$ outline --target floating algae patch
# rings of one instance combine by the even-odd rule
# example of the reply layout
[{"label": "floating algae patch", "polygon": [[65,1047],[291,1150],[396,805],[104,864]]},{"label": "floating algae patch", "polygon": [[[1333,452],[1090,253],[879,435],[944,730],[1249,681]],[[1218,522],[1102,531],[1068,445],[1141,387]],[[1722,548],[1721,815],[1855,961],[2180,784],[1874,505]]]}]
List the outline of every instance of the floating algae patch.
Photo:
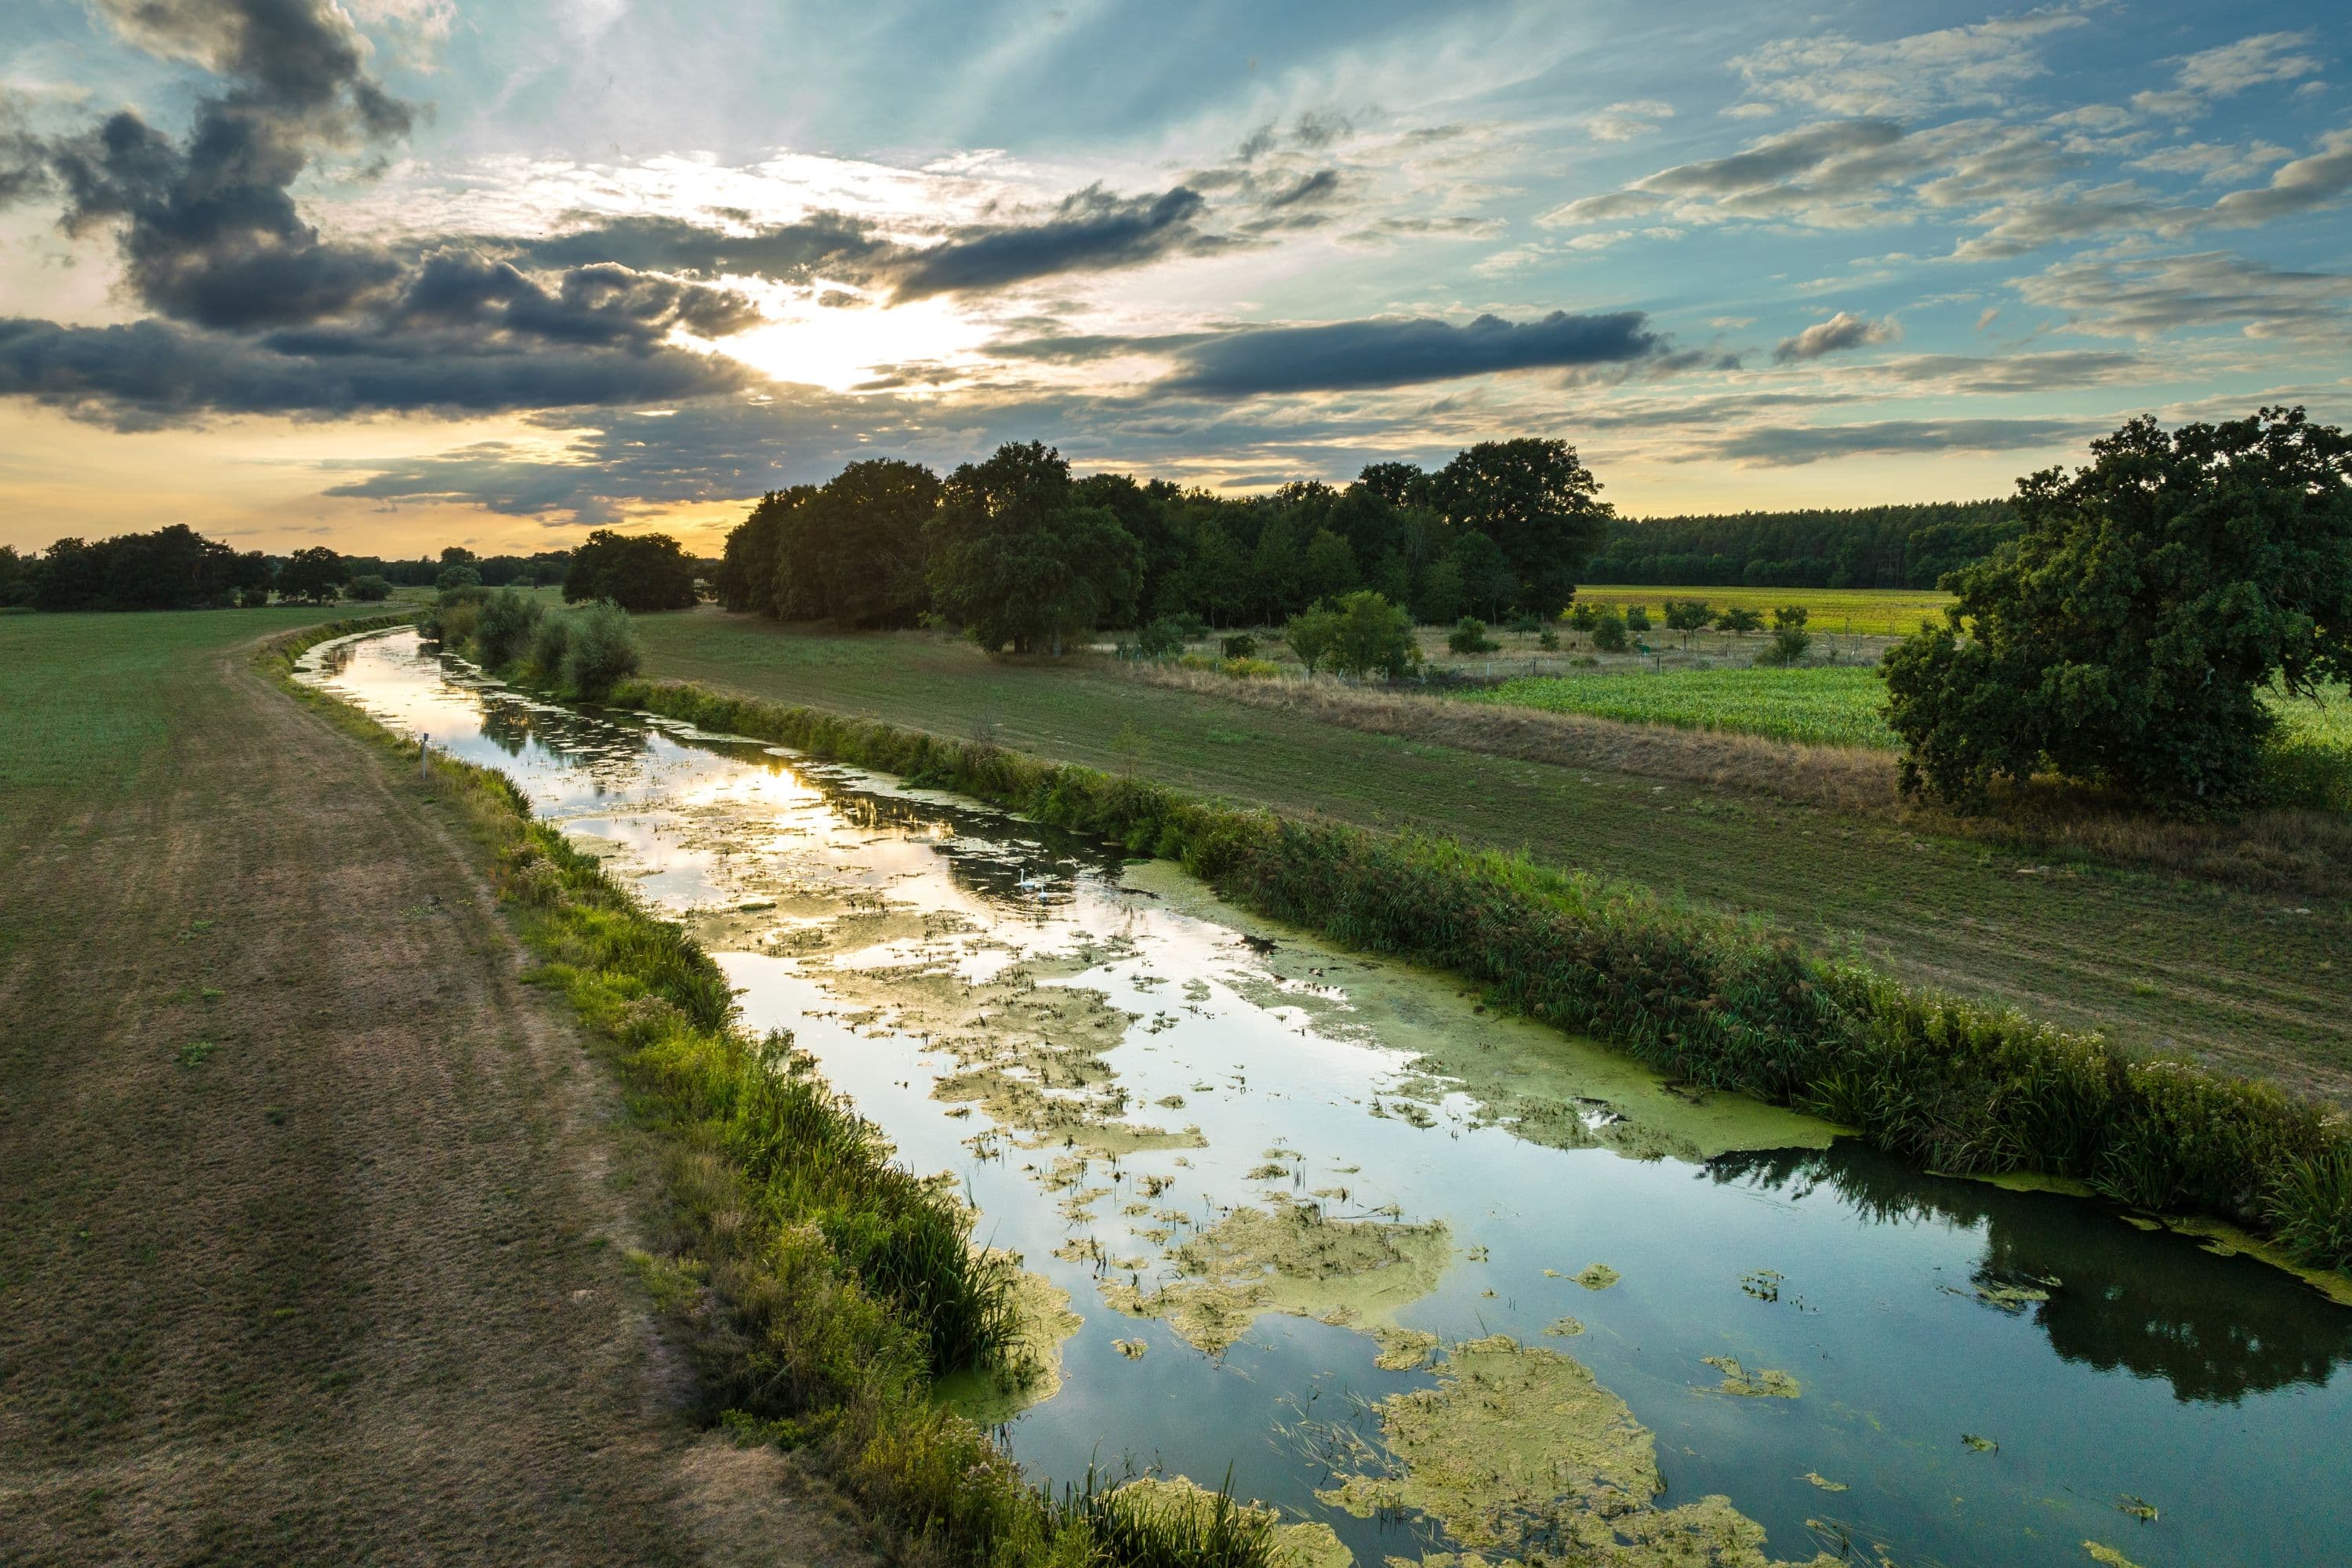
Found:
[{"label": "floating algae patch", "polygon": [[1785,1372],[1770,1369],[1747,1369],[1738,1359],[1726,1356],[1709,1356],[1702,1358],[1704,1363],[1724,1373],[1717,1390],[1723,1394],[1743,1397],[1798,1398],[1801,1392],[1801,1385],[1796,1378]]},{"label": "floating algae patch", "polygon": [[[1165,1318],[1179,1335],[1205,1352],[1217,1353],[1230,1347],[1261,1313],[1278,1312],[1363,1330],[1395,1329],[1395,1313],[1433,1292],[1451,1258],[1450,1233],[1442,1223],[1420,1225],[1334,1218],[1318,1205],[1276,1198],[1266,1207],[1239,1206],[1171,1251],[1168,1261],[1183,1278],[1148,1291],[1134,1282],[1113,1284],[1105,1293],[1109,1306],[1130,1316]],[[1383,1342],[1382,1353],[1402,1354],[1405,1341]]]},{"label": "floating algae patch", "polygon": [[1302,931],[1262,919],[1220,898],[1173,863],[1155,860],[1125,867],[1122,885],[1151,895],[1162,907],[1276,944],[1237,951],[1234,970],[1217,976],[1246,1001],[1269,1009],[1294,1009],[1307,1026],[1328,1037],[1371,1040],[1411,1054],[1411,1068],[1387,1093],[1391,1114],[1428,1125],[1445,1096],[1466,1095],[1475,1105],[1472,1124],[1501,1126],[1528,1142],[1559,1148],[1605,1147],[1636,1157],[1700,1161],[1736,1150],[1826,1148],[1839,1130],[1827,1122],[1732,1092],[1676,1093],[1643,1064],[1591,1040],[1531,1020],[1488,1012],[1451,976],[1399,961],[1342,950]]},{"label": "floating algae patch", "polygon": [[1622,1275],[1607,1264],[1595,1262],[1573,1277],[1576,1283],[1588,1290],[1600,1291],[1612,1288],[1620,1282]]},{"label": "floating algae patch", "polygon": [[1023,1270],[1013,1274],[1011,1306],[1019,1328],[1006,1370],[972,1369],[952,1373],[937,1383],[936,1394],[946,1406],[985,1426],[1006,1421],[1022,1410],[1053,1398],[1062,1385],[1062,1345],[1082,1327],[1082,1319],[1070,1310],[1071,1296],[1037,1273]]},{"label": "floating algae patch", "polygon": [[1846,1491],[1851,1489],[1848,1484],[1832,1480],[1823,1477],[1817,1472],[1809,1470],[1800,1478],[1821,1490],[1835,1493]]},{"label": "floating algae patch", "polygon": [[1428,1331],[1391,1326],[1375,1326],[1370,1331],[1380,1348],[1374,1363],[1385,1371],[1413,1371],[1426,1364],[1440,1344],[1439,1335]]},{"label": "floating algae patch", "polygon": [[1652,1433],[1575,1358],[1498,1334],[1458,1344],[1439,1366],[1435,1387],[1394,1394],[1377,1406],[1388,1466],[1367,1473],[1345,1475],[1318,1497],[1360,1518],[1424,1515],[1471,1555],[1444,1561],[1482,1563],[1489,1552],[1521,1560],[1603,1564],[1612,1568],[1696,1568],[1706,1563],[1770,1568],[1762,1553],[1766,1531],[1718,1495],[1665,1510],[1654,1501],[1664,1489]]},{"label": "floating algae patch", "polygon": [[1573,1337],[1582,1335],[1586,1331],[1580,1321],[1572,1316],[1562,1316],[1552,1322],[1543,1331],[1546,1335],[1555,1337]]},{"label": "floating algae patch", "polygon": [[2107,1568],[2139,1568],[2138,1564],[2116,1549],[2092,1540],[2084,1540],[2082,1543],[2083,1549],[2091,1559]]},{"label": "floating algae patch", "polygon": [[[1268,1568],[1350,1568],[1356,1558],[1328,1524],[1318,1522],[1282,1523],[1276,1510],[1223,1499],[1223,1506],[1246,1526],[1271,1531]],[[1220,1510],[1221,1497],[1183,1477],[1142,1476],[1122,1484],[1115,1495],[1139,1506],[1144,1512],[1181,1521],[1196,1532],[1204,1532]]]}]

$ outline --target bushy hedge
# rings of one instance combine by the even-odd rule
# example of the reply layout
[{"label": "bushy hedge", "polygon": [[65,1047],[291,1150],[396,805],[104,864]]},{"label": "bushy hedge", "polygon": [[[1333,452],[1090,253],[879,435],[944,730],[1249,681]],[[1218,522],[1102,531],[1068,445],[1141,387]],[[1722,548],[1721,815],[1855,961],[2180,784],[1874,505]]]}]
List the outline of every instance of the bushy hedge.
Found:
[{"label": "bushy hedge", "polygon": [[1820,1112],[1884,1148],[1937,1170],[1973,1173],[2035,1172],[2080,1179],[2125,1204],[2217,1215],[2280,1241],[2313,1265],[2352,1267],[2352,1139],[2332,1108],[2179,1061],[2129,1058],[2096,1037],[2070,1034],[2021,1015],[1908,988],[1858,965],[1817,955],[1758,922],[1693,908],[1626,885],[1433,838],[1226,807],[1144,782],[889,725],[717,694],[690,685],[629,681],[615,689],[614,700],[971,795],[1184,865],[1228,898],[1350,945],[1447,969],[1482,984],[1495,1001],[1569,1029],[1590,1033],[1680,1079]]}]

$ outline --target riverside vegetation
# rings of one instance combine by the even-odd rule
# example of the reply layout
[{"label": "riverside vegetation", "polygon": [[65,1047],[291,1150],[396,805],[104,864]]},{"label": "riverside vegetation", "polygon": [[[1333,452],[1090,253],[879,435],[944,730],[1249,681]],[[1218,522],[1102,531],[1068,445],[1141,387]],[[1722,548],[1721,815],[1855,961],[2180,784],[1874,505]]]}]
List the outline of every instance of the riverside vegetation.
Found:
[{"label": "riverside vegetation", "polygon": [[1748,921],[1694,910],[1625,886],[1441,840],[1227,808],[1148,783],[874,721],[722,696],[688,686],[631,680],[614,688],[614,700],[961,792],[1171,860],[1247,908],[1321,931],[1343,943],[1432,964],[1480,983],[1499,1005],[1609,1040],[1673,1076],[1813,1110],[1931,1168],[1979,1174],[2034,1172],[2077,1180],[2117,1201],[2156,1211],[2193,1210],[2243,1226],[2315,1267],[2352,1266],[2352,1140],[2328,1107],[2179,1061],[2127,1058],[2100,1040],[1898,984],[1852,963],[1818,956]]},{"label": "riverside vegetation", "polygon": [[[752,1040],[736,1026],[726,977],[682,929],[653,917],[553,828],[535,820],[511,782],[494,771],[440,758],[428,764],[433,787],[495,859],[495,883],[525,946],[541,961],[533,978],[566,996],[629,1091],[632,1112],[659,1141],[672,1234],[666,1254],[635,1259],[647,1288],[688,1342],[710,1414],[741,1436],[817,1451],[845,1489],[896,1531],[913,1559],[987,1563],[1246,1568],[1273,1560],[1276,1520],[1223,1494],[1182,1509],[1097,1474],[1058,1495],[1029,1485],[981,1428],[936,1402],[932,1386],[943,1373],[977,1368],[1015,1384],[1034,1373],[1022,1359],[1010,1265],[971,1246],[970,1213],[954,1196],[898,1166],[879,1133],[827,1088],[785,1036]],[[313,644],[389,620],[331,625],[272,640],[261,656],[282,674]],[[408,749],[408,742],[353,714],[349,721],[383,746]]]}]

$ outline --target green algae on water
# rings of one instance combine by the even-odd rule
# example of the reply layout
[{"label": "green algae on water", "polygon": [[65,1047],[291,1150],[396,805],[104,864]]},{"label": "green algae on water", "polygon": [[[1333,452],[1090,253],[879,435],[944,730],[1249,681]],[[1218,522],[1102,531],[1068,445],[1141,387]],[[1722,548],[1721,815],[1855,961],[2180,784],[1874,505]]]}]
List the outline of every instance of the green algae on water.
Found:
[{"label": "green algae on water", "polygon": [[1010,1304],[1020,1327],[1003,1369],[973,1368],[953,1373],[936,1384],[937,1394],[943,1405],[980,1425],[991,1426],[1004,1422],[1022,1410],[1053,1398],[1062,1385],[1062,1345],[1082,1327],[1082,1320],[1070,1310],[1070,1295],[1037,1273],[1024,1270],[1013,1273]]},{"label": "green algae on water", "polygon": [[[1276,1510],[1236,1500],[1228,1506],[1243,1520],[1271,1531],[1271,1546],[1267,1568],[1350,1568],[1356,1559],[1328,1524],[1316,1521],[1284,1524]],[[1145,1476],[1125,1482],[1116,1489],[1118,1496],[1154,1514],[1198,1523],[1209,1521],[1218,1506],[1219,1496],[1183,1477]]]},{"label": "green algae on water", "polygon": [[1574,1277],[1575,1282],[1588,1290],[1601,1291],[1617,1285],[1622,1278],[1620,1273],[1605,1264],[1596,1262],[1589,1266]]},{"label": "green algae on water", "polygon": [[1362,1518],[1425,1515],[1466,1551],[1460,1563],[1488,1562],[1487,1554],[1632,1568],[1696,1568],[1715,1563],[1766,1568],[1763,1529],[1721,1497],[1708,1497],[1668,1510],[1656,1505],[1666,1484],[1658,1468],[1654,1436],[1575,1358],[1495,1335],[1457,1344],[1438,1368],[1436,1386],[1392,1395],[1378,1406],[1389,1466],[1340,1476],[1319,1498]]},{"label": "green algae on water", "polygon": [[1769,1369],[1747,1370],[1738,1359],[1726,1356],[1706,1356],[1701,1361],[1724,1373],[1718,1392],[1738,1397],[1795,1399],[1801,1395],[1801,1387],[1798,1380],[1785,1372]]}]

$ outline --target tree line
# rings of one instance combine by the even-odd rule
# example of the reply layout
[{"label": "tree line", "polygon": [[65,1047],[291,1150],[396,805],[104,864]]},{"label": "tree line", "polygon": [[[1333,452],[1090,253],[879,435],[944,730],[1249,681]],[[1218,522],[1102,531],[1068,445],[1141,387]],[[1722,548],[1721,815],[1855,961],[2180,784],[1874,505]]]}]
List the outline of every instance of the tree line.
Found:
[{"label": "tree line", "polygon": [[1403,463],[1375,463],[1345,486],[1301,480],[1260,497],[1228,497],[1115,472],[1076,476],[1057,450],[1039,443],[1011,444],[942,478],[917,462],[881,458],[850,465],[830,481],[767,493],[728,538],[715,585],[728,608],[865,628],[906,626],[931,617],[959,625],[988,647],[1048,652],[1079,631],[1191,617],[1214,627],[1281,623],[1314,605],[1371,591],[1425,623],[1451,623],[1465,614],[1556,616],[1570,601],[1613,514],[1592,475],[1565,442],[1532,438],[1475,445],[1435,471]]},{"label": "tree line", "polygon": [[1591,582],[1631,585],[1929,589],[1946,574],[1984,559],[2022,530],[2018,503],[2012,497],[1985,500],[1617,520],[1587,573]]}]

